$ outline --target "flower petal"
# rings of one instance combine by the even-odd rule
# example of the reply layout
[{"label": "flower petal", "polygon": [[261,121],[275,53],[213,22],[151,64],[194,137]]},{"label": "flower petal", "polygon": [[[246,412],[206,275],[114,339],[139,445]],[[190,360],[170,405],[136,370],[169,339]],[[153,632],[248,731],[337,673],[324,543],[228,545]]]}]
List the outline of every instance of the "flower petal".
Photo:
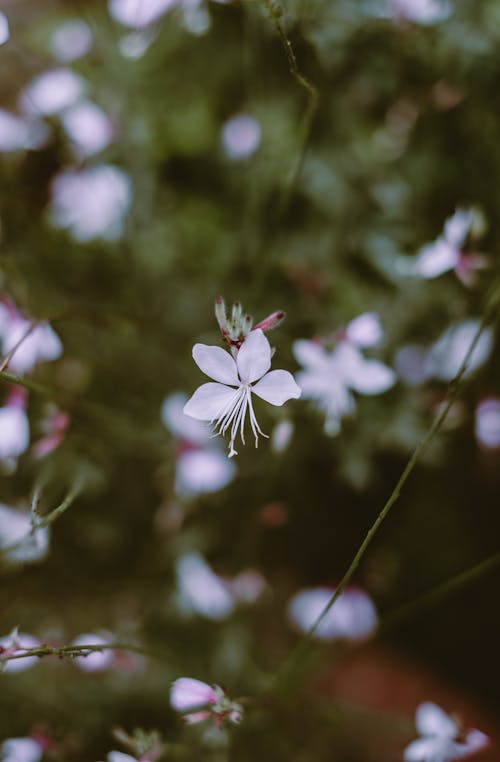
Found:
[{"label": "flower petal", "polygon": [[195,361],[199,368],[208,376],[218,382],[235,386],[239,385],[236,364],[230,353],[220,347],[201,344],[197,343],[193,348],[192,354]]},{"label": "flower petal", "polygon": [[236,362],[241,380],[247,383],[251,383],[261,378],[269,370],[271,363],[271,349],[269,343],[260,328],[249,333],[238,352]]},{"label": "flower petal", "polygon": [[173,709],[177,711],[184,711],[211,704],[217,702],[217,696],[211,686],[199,680],[191,678],[179,678],[171,685],[170,696],[170,702]]},{"label": "flower petal", "polygon": [[360,366],[355,376],[351,376],[350,381],[350,386],[359,393],[367,395],[372,395],[381,393],[386,391],[394,385],[396,381],[396,375],[393,370],[381,362],[374,360],[365,360]]},{"label": "flower petal", "polygon": [[210,421],[217,419],[231,402],[232,398],[236,395],[238,390],[235,390],[222,384],[209,382],[199,387],[184,406],[183,410],[184,414],[199,420]]},{"label": "flower petal", "polygon": [[321,344],[315,341],[303,339],[299,339],[293,343],[293,353],[297,361],[305,367],[312,369],[322,369],[329,364],[330,358],[330,354],[325,351]]},{"label": "flower petal", "polygon": [[352,320],[346,325],[345,334],[347,339],[359,347],[369,347],[376,346],[383,339],[383,331],[378,314],[371,312],[363,313]]},{"label": "flower petal", "polygon": [[404,762],[426,762],[435,758],[436,750],[439,753],[441,741],[433,737],[427,738],[420,738],[413,741],[405,748],[403,756]]},{"label": "flower petal", "polygon": [[459,729],[457,725],[446,712],[432,702],[424,702],[417,707],[415,721],[418,732],[422,735],[429,735],[453,739],[457,736]]},{"label": "flower petal", "polygon": [[279,406],[283,405],[286,401],[292,398],[298,399],[301,395],[301,390],[295,381],[291,373],[284,370],[275,370],[268,373],[256,384],[252,387],[252,391],[258,396],[268,402],[274,405]]}]

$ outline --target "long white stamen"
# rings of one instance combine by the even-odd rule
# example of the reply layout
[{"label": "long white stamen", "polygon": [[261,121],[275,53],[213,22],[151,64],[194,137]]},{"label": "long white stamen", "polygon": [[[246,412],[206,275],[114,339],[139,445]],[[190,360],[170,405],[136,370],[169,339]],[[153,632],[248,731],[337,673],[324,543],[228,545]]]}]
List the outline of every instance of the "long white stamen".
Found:
[{"label": "long white stamen", "polygon": [[269,438],[260,428],[257,421],[253,408],[251,397],[251,390],[249,387],[247,390],[248,400],[248,404],[250,417],[250,421],[252,429],[255,439],[255,446],[258,447],[258,436],[259,434],[265,438]]}]

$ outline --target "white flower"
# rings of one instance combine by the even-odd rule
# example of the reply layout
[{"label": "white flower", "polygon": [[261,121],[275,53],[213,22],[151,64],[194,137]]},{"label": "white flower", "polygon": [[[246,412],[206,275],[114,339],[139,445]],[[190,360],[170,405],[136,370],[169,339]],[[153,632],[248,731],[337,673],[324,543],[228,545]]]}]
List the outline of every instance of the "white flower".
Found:
[{"label": "white flower", "polygon": [[[377,360],[366,360],[359,348],[379,341],[380,335],[373,320],[366,315],[358,317],[347,326],[343,336],[333,350],[328,351],[319,342],[310,340],[297,340],[292,347],[296,360],[304,366],[304,370],[297,374],[297,379],[305,398],[313,400],[325,414],[325,431],[332,436],[340,431],[340,420],[355,410],[355,401],[351,390],[366,395],[374,395],[384,392],[393,386],[396,380],[396,375],[393,370]],[[350,328],[353,324],[354,341],[348,339]],[[357,324],[363,316],[363,321]]]},{"label": "white flower", "polygon": [[[480,321],[476,319],[469,319],[453,325],[444,332],[432,346],[427,357],[425,369],[428,376],[444,381],[451,381],[457,374],[479,328]],[[491,329],[487,328],[482,332],[469,360],[464,376],[468,376],[477,370],[486,362],[490,355],[493,347],[493,335]]]},{"label": "white flower", "polygon": [[219,697],[215,690],[208,684],[196,679],[190,678],[179,678],[172,684],[170,692],[170,703],[173,709],[181,712],[188,711],[216,703]]},{"label": "white flower", "polygon": [[61,118],[66,133],[73,143],[79,157],[87,158],[103,150],[112,142],[114,134],[114,128],[110,119],[102,109],[90,101],[81,101],[65,111]]},{"label": "white flower", "polygon": [[[112,649],[107,648],[102,651],[94,651],[84,655],[75,657],[74,662],[82,671],[89,672],[97,672],[106,670],[112,665],[115,655]],[[105,636],[93,633],[83,633],[73,640],[71,645],[80,646],[88,644],[91,645],[101,645],[105,646],[111,642],[111,635]]]},{"label": "white flower", "polygon": [[40,647],[40,641],[34,637],[28,634],[18,632],[16,628],[10,635],[0,638],[0,667],[3,663],[3,672],[10,673],[15,673],[22,672],[34,666],[40,659],[36,656],[27,656],[24,658],[11,659],[7,658],[21,653],[26,649],[30,649]]},{"label": "white flower", "polygon": [[0,11],[0,45],[2,45],[8,41],[10,36],[9,24],[6,15]]},{"label": "white flower", "polygon": [[136,758],[124,753],[117,751],[110,751],[107,756],[107,762],[137,762]]},{"label": "white flower", "polygon": [[475,431],[476,437],[481,446],[488,450],[498,450],[500,447],[500,399],[491,397],[483,399],[478,405],[475,414]]},{"label": "white flower", "polygon": [[249,413],[251,427],[257,447],[259,434],[265,436],[258,425],[252,403],[252,393],[276,406],[282,406],[288,399],[300,397],[301,391],[288,371],[276,370],[268,372],[271,364],[271,348],[261,329],[250,332],[239,349],[235,361],[230,353],[219,347],[196,344],[193,349],[193,359],[205,374],[214,379],[217,383],[207,383],[198,388],[184,407],[185,414],[199,420],[216,422],[215,434],[224,434],[230,427],[229,457],[237,455],[234,444],[238,431],[244,445],[244,429],[247,409]]},{"label": "white flower", "polygon": [[407,20],[424,25],[431,25],[447,19],[453,13],[453,6],[449,0],[377,0],[377,4],[375,7],[375,15],[385,18],[392,18],[396,20]]},{"label": "white flower", "polygon": [[11,152],[32,149],[37,149],[43,146],[48,139],[49,131],[46,125],[39,121],[34,119],[24,118],[18,116],[0,108],[0,152]]},{"label": "white flower", "polygon": [[257,119],[251,115],[245,114],[239,114],[232,117],[223,125],[221,133],[221,139],[224,150],[227,156],[231,159],[244,159],[249,157],[256,151],[260,144],[261,140],[261,126]]},{"label": "white flower", "polygon": [[236,469],[233,462],[228,460],[219,447],[212,439],[206,425],[183,414],[183,409],[188,397],[182,393],[174,393],[165,399],[162,408],[162,419],[167,428],[179,439],[179,451],[176,458],[176,466],[175,487],[177,494],[192,497],[202,494],[215,492],[225,487],[235,477]]},{"label": "white flower", "polygon": [[230,616],[236,606],[228,584],[215,574],[205,561],[199,554],[192,552],[182,556],[178,559],[176,567],[179,602],[181,609],[188,613],[195,613],[215,621],[220,621]]},{"label": "white flower", "polygon": [[23,90],[20,97],[20,106],[27,115],[42,115],[52,116],[61,112],[76,102],[83,94],[85,87],[85,83],[83,79],[69,68],[59,68],[44,72],[36,76]]},{"label": "white flower", "polygon": [[461,735],[459,725],[439,707],[431,702],[425,702],[417,708],[415,721],[417,730],[422,737],[410,743],[404,751],[404,762],[450,762],[468,757],[488,745],[489,738],[478,730],[469,730],[465,735]]},{"label": "white flower", "polygon": [[29,738],[12,738],[3,742],[0,747],[1,758],[2,762],[39,762],[42,758],[43,754],[43,750],[39,744],[33,739]]},{"label": "white flower", "polygon": [[61,356],[63,349],[61,341],[48,323],[43,322],[33,327],[32,321],[25,319],[12,303],[0,303],[0,339],[2,343],[2,353],[6,355],[19,344],[13,355],[9,361],[8,368],[16,373],[22,374],[30,371],[38,362],[55,360]]},{"label": "white flower", "polygon": [[474,219],[472,210],[457,209],[453,216],[446,220],[443,233],[434,242],[424,246],[411,264],[404,260],[400,260],[400,269],[404,272],[430,279],[435,278],[448,271],[459,268],[462,256],[461,250],[468,234]]},{"label": "white flower", "polygon": [[28,419],[25,411],[21,408],[15,405],[8,404],[0,408],[0,460],[16,459],[28,448],[30,439]]},{"label": "white flower", "polygon": [[108,0],[108,10],[113,19],[125,26],[135,28],[142,28],[157,21],[160,17],[180,3],[180,0]]},{"label": "white flower", "polygon": [[19,511],[0,504],[0,553],[13,563],[25,563],[41,561],[48,555],[50,532],[49,527],[41,528],[32,531],[32,517],[30,513]]},{"label": "white flower", "polygon": [[[321,641],[340,639],[357,642],[364,639],[373,634],[377,626],[378,619],[375,607],[369,596],[363,591],[357,588],[347,588],[338,599],[322,620],[314,634],[314,638]],[[315,623],[335,592],[335,588],[321,587],[301,590],[292,597],[288,604],[288,617],[290,621],[299,631],[304,633],[308,632]]]},{"label": "white flower", "polygon": [[119,168],[109,164],[100,164],[81,169],[69,169],[56,176],[51,185],[52,196],[51,221],[55,226],[68,229],[73,237],[78,241],[84,242],[97,238],[114,241],[121,236],[125,218],[132,200],[132,187],[128,175]]},{"label": "white flower", "polygon": [[54,56],[61,62],[66,63],[80,58],[88,53],[92,45],[92,33],[87,23],[82,19],[74,19],[61,23],[52,34],[50,40],[50,49]]}]

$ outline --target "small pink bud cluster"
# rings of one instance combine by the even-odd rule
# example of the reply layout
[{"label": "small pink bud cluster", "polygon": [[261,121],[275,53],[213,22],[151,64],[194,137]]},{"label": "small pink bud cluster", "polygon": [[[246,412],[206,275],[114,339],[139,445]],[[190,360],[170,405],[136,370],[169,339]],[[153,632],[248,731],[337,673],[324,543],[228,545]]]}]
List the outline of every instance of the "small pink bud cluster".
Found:
[{"label": "small pink bud cluster", "polygon": [[215,307],[215,313],[224,341],[231,347],[239,348],[250,331],[259,329],[265,332],[274,328],[282,322],[286,314],[282,311],[277,311],[273,313],[260,322],[254,328],[252,315],[244,314],[241,302],[237,301],[232,304],[230,317],[228,317],[225,301],[222,296],[216,298]]},{"label": "small pink bud cluster", "polygon": [[183,713],[183,721],[187,724],[195,724],[212,719],[219,729],[227,722],[234,724],[239,724],[243,716],[243,709],[241,705],[231,700],[220,686],[216,685],[211,686],[199,680],[190,678],[179,678],[172,684],[170,692],[170,702],[173,709]]}]

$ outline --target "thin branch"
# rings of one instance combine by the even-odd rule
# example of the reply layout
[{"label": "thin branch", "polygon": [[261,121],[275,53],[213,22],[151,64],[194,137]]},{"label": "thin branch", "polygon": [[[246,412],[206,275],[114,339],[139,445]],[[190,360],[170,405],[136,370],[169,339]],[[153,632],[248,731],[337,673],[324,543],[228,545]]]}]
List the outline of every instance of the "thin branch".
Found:
[{"label": "thin branch", "polygon": [[417,446],[407,463],[397,483],[379,514],[365,536],[352,561],[333,594],[312,626],[285,660],[275,679],[275,683],[279,684],[292,670],[298,660],[307,652],[311,645],[315,634],[319,626],[340,596],[357,569],[361,560],[378,530],[399,497],[402,489],[426,449],[442,427],[447,416],[459,393],[462,381],[470,359],[484,330],[493,317],[498,308],[498,283],[494,283],[490,299],[485,310],[483,318],[455,377],[450,384],[445,398],[446,404],[436,416],[428,432]]},{"label": "thin branch", "polygon": [[54,390],[25,378],[23,377],[11,374],[4,371],[0,371],[0,379],[10,384],[18,385],[43,397],[52,400],[56,400],[63,396],[61,392]]},{"label": "thin branch", "polygon": [[43,645],[36,647],[24,649],[20,648],[14,654],[3,657],[0,654],[0,663],[31,657],[35,657],[56,656],[60,658],[66,657],[73,658],[80,656],[84,657],[94,652],[101,652],[106,650],[127,651],[157,658],[163,658],[157,653],[155,653],[141,646],[134,644],[117,642],[102,644],[93,644],[54,646]]},{"label": "thin branch", "polygon": [[33,331],[37,327],[38,323],[37,321],[32,321],[28,328],[19,340],[5,356],[0,366],[0,372],[6,370],[13,357],[19,348],[25,340]]}]

